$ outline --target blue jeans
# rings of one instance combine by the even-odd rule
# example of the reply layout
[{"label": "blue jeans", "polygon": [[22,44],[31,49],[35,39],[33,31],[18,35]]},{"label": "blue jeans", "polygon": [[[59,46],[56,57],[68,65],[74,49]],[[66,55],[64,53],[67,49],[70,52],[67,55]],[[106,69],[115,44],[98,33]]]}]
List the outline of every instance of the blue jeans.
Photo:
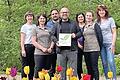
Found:
[{"label": "blue jeans", "polygon": [[[111,44],[107,43],[104,43],[101,50],[101,55],[102,63],[104,71],[104,73],[107,80],[108,78],[107,74],[108,72],[108,71],[112,71],[113,73],[113,79],[117,80],[116,79],[116,68],[114,60],[114,55],[111,51]],[[111,70],[109,70],[109,69],[110,69]]]}]

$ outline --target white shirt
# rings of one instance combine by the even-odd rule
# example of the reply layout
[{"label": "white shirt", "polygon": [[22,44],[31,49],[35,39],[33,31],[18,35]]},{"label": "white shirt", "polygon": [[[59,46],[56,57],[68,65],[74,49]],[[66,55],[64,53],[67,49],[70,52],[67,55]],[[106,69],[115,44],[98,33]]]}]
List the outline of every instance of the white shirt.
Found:
[{"label": "white shirt", "polygon": [[32,29],[36,27],[36,25],[34,24],[28,25],[30,24],[25,24],[21,27],[21,31],[19,31],[25,34],[25,39],[24,44],[32,44],[32,39],[31,41],[32,33]]}]

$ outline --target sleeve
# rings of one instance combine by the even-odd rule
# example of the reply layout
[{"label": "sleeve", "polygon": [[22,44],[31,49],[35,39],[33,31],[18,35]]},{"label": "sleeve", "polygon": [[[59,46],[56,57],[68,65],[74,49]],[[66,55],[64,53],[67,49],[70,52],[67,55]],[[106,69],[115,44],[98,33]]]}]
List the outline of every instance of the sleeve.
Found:
[{"label": "sleeve", "polygon": [[111,28],[115,28],[116,27],[114,19],[111,17],[110,20],[110,24]]},{"label": "sleeve", "polygon": [[76,31],[76,38],[78,38],[82,36],[82,32],[81,31],[78,27],[76,23],[75,25]]},{"label": "sleeve", "polygon": [[26,33],[26,27],[24,25],[21,27],[21,31],[19,32]]},{"label": "sleeve", "polygon": [[101,50],[103,43],[103,39],[102,32],[100,27],[96,22],[94,27],[96,35],[100,48]]},{"label": "sleeve", "polygon": [[57,24],[56,24],[52,27],[52,31],[51,29],[50,34],[52,37],[51,37],[53,42],[57,43],[58,39],[57,41]]},{"label": "sleeve", "polygon": [[37,36],[37,33],[36,28],[33,28],[32,31],[31,35],[32,33],[32,36]]}]

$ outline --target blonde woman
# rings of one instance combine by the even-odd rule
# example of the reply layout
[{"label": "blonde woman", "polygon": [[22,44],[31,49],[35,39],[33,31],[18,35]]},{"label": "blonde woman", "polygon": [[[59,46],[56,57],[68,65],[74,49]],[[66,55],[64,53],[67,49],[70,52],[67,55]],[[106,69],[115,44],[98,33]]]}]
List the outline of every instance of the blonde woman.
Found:
[{"label": "blonde woman", "polygon": [[94,17],[94,15],[92,11],[87,11],[85,16],[86,18],[86,26],[85,24],[83,35],[85,40],[84,41],[84,50],[83,50],[84,52],[85,60],[87,68],[88,74],[91,75],[91,80],[99,80],[99,76],[98,63],[99,53],[101,48],[100,44],[102,44],[102,35],[100,27],[97,23],[95,23],[93,19]]}]

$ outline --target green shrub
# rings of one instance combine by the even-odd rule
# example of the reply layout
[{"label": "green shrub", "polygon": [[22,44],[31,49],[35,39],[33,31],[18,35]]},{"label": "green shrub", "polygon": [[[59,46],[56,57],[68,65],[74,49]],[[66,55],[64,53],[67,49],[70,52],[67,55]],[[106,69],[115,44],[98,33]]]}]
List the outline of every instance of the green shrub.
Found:
[{"label": "green shrub", "polygon": [[116,68],[116,74],[119,75],[120,75],[120,56],[119,56],[115,58]]}]

